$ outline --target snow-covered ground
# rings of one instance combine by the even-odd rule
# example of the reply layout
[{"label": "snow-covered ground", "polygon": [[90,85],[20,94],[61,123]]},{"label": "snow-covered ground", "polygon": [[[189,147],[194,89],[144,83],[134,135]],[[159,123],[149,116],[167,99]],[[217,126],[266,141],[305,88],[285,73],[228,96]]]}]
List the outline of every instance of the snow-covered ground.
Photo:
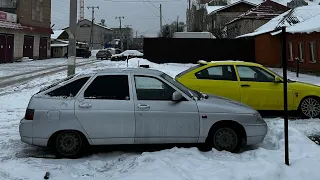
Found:
[{"label": "snow-covered ground", "polygon": [[[47,171],[51,173],[50,179],[55,180],[88,179],[106,179],[111,180],[115,179],[142,180],[156,179],[189,180],[269,180],[283,179],[298,180],[304,179],[309,180],[319,180],[318,166],[320,168],[320,148],[305,136],[320,134],[320,119],[289,121],[289,140],[291,166],[287,167],[284,163],[284,145],[283,120],[279,118],[273,119],[266,119],[269,127],[268,133],[263,143],[255,146],[246,148],[242,153],[235,154],[213,150],[209,152],[201,152],[196,148],[175,148],[152,152],[140,152],[134,151],[118,152],[103,152],[76,160],[32,158],[32,156],[44,154],[49,152],[40,148],[32,147],[21,142],[18,130],[19,121],[23,116],[30,97],[42,87],[50,84],[54,81],[66,77],[66,71],[49,76],[38,78],[23,85],[19,86],[0,97],[0,180],[27,179],[33,180],[42,179]],[[192,64],[155,64],[142,59],[130,59],[128,67],[136,67],[140,64],[147,64],[154,68],[165,72],[172,76],[194,65]],[[102,61],[94,64],[78,68],[77,72],[85,71],[89,69],[99,69],[121,67],[127,67],[126,62],[118,62]],[[317,77],[306,75],[301,75],[299,80],[317,84],[320,84]],[[289,73],[289,77],[293,79],[295,74]]]},{"label": "snow-covered ground", "polygon": [[[22,62],[17,62],[5,64],[1,64],[0,69],[0,77],[16,75],[17,74],[31,72],[38,70],[49,68],[53,68],[58,66],[67,65],[67,59],[65,58],[53,58],[51,59],[41,60]],[[80,63],[93,60],[95,57],[88,58],[90,59],[77,58],[76,63]]]}]

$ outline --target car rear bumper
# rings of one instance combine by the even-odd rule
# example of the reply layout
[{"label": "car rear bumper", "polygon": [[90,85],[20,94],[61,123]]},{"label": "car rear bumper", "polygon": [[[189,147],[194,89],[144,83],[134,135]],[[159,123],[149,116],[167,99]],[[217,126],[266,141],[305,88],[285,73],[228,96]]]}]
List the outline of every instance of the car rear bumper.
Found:
[{"label": "car rear bumper", "polygon": [[19,131],[22,143],[23,142],[32,145],[36,146],[45,147],[47,146],[48,140],[48,139],[41,138],[37,138],[33,137],[33,122],[29,120],[22,119],[19,125]]}]

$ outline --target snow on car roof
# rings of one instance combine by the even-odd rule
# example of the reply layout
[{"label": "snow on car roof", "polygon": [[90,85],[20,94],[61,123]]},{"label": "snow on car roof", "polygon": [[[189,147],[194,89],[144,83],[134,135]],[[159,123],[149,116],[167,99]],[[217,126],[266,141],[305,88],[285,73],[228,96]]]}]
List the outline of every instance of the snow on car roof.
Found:
[{"label": "snow on car roof", "polygon": [[108,69],[98,70],[89,70],[78,73],[75,77],[81,76],[85,76],[97,74],[108,74],[119,73],[123,73],[125,74],[131,72],[131,73],[144,74],[157,75],[161,75],[163,72],[153,69],[143,68],[106,68]]}]

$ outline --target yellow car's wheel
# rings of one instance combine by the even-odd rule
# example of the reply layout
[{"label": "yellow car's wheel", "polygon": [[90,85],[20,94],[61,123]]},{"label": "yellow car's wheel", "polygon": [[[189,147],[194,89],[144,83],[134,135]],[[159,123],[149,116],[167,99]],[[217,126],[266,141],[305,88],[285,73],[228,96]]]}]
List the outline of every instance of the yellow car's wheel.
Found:
[{"label": "yellow car's wheel", "polygon": [[301,114],[303,118],[318,118],[320,115],[320,103],[319,98],[315,97],[305,97],[301,102],[299,108]]}]

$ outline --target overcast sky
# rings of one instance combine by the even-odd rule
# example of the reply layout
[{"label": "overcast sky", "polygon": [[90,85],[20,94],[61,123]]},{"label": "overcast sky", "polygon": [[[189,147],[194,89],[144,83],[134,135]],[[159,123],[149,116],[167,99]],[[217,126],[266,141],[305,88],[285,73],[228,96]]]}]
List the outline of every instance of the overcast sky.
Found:
[{"label": "overcast sky", "polygon": [[[91,19],[91,10],[87,9],[87,6],[99,6],[100,9],[95,9],[95,22],[98,23],[101,19],[105,19],[107,26],[112,28],[119,27],[119,20],[114,18],[117,16],[124,16],[122,25],[131,25],[134,31],[138,31],[138,35],[142,34],[146,36],[155,36],[160,28],[159,7],[162,3],[163,24],[170,23],[176,20],[179,15],[179,21],[186,21],[186,11],[188,4],[188,0],[118,0],[85,0],[85,18],[92,20]],[[55,24],[54,29],[59,29],[63,28],[68,27],[69,21],[69,5],[70,0],[52,0],[52,25]],[[79,16],[79,3],[78,5],[78,18]]]}]

